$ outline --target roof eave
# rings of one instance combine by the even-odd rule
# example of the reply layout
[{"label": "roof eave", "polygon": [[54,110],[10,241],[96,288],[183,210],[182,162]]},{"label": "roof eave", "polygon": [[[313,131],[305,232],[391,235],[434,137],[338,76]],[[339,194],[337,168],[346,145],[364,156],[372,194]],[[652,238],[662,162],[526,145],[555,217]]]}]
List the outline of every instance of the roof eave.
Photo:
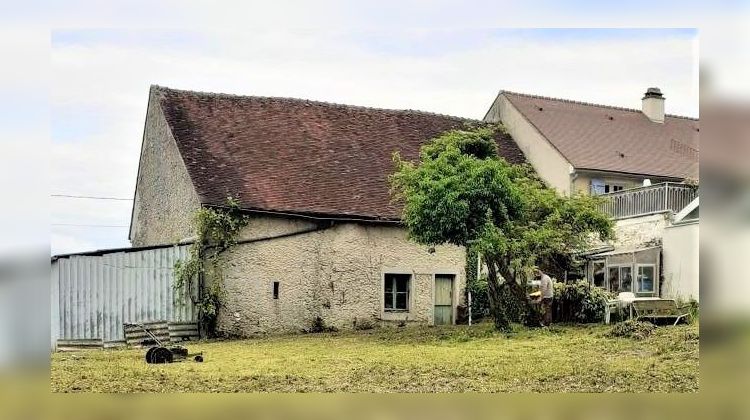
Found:
[{"label": "roof eave", "polygon": [[138,190],[138,184],[141,168],[141,161],[143,157],[143,149],[145,144],[146,132],[148,122],[148,118],[151,105],[151,98],[158,86],[152,84],[149,88],[149,94],[145,117],[144,118],[144,124],[138,165],[136,177],[136,182],[133,194],[133,200],[131,208],[131,214],[128,233],[128,240],[132,242],[132,235],[134,212],[136,202],[136,198]]},{"label": "roof eave", "polygon": [[[299,218],[322,221],[338,221],[364,223],[399,225],[403,223],[400,218],[381,217],[368,215],[364,215],[340,213],[310,212],[291,210],[284,210],[268,209],[252,207],[241,207],[240,211],[253,214],[262,214],[271,216],[284,217]],[[227,206],[208,203],[201,204],[206,207],[227,209]]]},{"label": "roof eave", "polygon": [[660,174],[648,173],[636,172],[620,171],[616,170],[604,169],[581,167],[573,166],[575,171],[578,172],[584,171],[587,172],[595,172],[612,174],[632,176],[635,177],[642,177],[663,178],[675,181],[681,181],[687,178],[685,176],[681,176]]}]

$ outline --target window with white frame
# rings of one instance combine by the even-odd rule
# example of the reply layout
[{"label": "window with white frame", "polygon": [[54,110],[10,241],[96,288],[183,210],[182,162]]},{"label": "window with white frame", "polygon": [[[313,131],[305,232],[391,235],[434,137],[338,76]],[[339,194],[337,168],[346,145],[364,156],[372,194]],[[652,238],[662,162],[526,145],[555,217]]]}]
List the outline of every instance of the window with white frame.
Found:
[{"label": "window with white frame", "polygon": [[625,292],[632,292],[632,265],[608,265],[608,290],[614,293]]},{"label": "window with white frame", "polygon": [[612,292],[616,293],[619,289],[620,282],[619,279],[619,267],[614,266],[610,266],[608,269],[608,273],[607,288]]},{"label": "window with white frame", "polygon": [[605,193],[608,192],[617,192],[621,191],[625,189],[625,186],[621,184],[605,184]]},{"label": "window with white frame", "polygon": [[605,261],[601,260],[602,261],[594,261],[592,264],[592,281],[594,286],[602,288],[606,287]]},{"label": "window with white frame", "polygon": [[605,191],[605,184],[603,180],[599,179],[592,179],[591,182],[591,193],[592,195],[596,195],[603,194]]},{"label": "window with white frame", "polygon": [[409,301],[411,282],[411,274],[392,274],[388,273],[384,275],[384,310],[387,312],[404,312],[409,311]]},{"label": "window with white frame", "polygon": [[628,265],[629,266],[620,266],[620,292],[632,292],[632,266]]},{"label": "window with white frame", "polygon": [[653,293],[655,290],[655,265],[651,264],[640,264],[637,268],[637,272],[636,293]]}]

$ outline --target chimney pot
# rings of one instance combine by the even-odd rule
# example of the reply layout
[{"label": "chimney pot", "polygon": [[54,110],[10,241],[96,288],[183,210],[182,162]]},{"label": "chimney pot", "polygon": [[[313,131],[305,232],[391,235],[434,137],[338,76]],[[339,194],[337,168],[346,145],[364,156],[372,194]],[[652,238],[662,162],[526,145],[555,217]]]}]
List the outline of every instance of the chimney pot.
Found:
[{"label": "chimney pot", "polygon": [[642,112],[652,121],[658,123],[664,123],[665,117],[665,99],[661,91],[658,87],[649,87],[644,95],[642,99]]}]

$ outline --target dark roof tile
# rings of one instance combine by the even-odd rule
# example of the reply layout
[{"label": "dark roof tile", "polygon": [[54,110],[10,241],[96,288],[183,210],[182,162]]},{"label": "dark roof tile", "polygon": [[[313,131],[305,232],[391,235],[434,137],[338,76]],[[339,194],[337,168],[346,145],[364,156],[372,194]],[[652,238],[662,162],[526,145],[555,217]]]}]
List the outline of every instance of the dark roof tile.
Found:
[{"label": "dark roof tile", "polygon": [[664,124],[651,122],[640,110],[623,108],[505,91],[501,92],[550,142],[575,168],[679,178],[698,178],[699,120],[667,114]]}]

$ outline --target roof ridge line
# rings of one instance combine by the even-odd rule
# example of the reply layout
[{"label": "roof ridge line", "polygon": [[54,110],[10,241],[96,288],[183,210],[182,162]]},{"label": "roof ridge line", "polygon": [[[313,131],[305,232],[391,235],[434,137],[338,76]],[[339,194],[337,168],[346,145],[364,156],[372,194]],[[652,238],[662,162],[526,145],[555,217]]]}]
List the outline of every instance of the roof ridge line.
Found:
[{"label": "roof ridge line", "polygon": [[411,109],[400,109],[364,106],[299,98],[291,97],[271,96],[247,95],[227,93],[211,92],[171,88],[155,84],[151,84],[151,88],[161,92],[178,92],[198,96],[225,98],[243,98],[279,100],[313,104],[334,107],[364,110],[397,112],[402,113],[418,114],[430,116],[446,117],[469,122],[486,123],[482,120],[434,112]]},{"label": "roof ridge line", "polygon": [[[642,113],[642,111],[638,109],[618,106],[613,105],[599,104],[591,102],[581,101],[572,99],[552,97],[548,96],[523,93],[506,90],[501,90],[499,94],[506,94],[504,93],[538,99],[557,101],[581,105],[603,108],[619,110],[638,113]],[[669,117],[683,119],[694,121],[699,121],[698,118],[673,114],[665,114],[666,117]]]}]

